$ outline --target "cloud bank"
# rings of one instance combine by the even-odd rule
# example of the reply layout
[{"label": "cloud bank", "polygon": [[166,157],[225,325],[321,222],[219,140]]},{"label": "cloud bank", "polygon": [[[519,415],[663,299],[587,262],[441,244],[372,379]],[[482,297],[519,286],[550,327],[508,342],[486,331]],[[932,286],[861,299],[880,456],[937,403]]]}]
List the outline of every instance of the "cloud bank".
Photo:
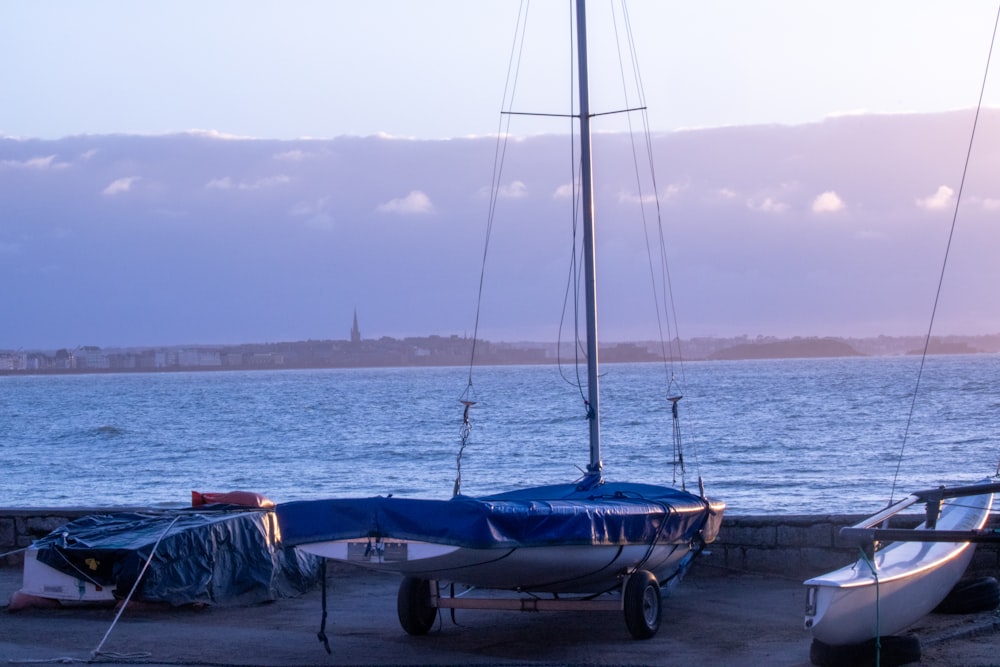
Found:
[{"label": "cloud bank", "polygon": [[[290,141],[224,139],[205,132],[162,136],[81,136],[52,141],[0,139],[0,280],[8,286],[0,348],[177,344],[345,338],[356,306],[366,337],[469,333],[474,320],[487,224],[495,138],[420,141],[377,137]],[[657,182],[636,183],[631,143],[625,135],[601,134],[594,141],[603,340],[656,338],[646,245],[662,219],[680,335],[898,335],[924,331],[956,200],[971,113],[842,116],[811,125],[716,128],[654,135]],[[481,335],[497,340],[556,339],[562,314],[574,223],[565,136],[523,137],[509,147],[497,199],[484,274]],[[991,312],[1000,269],[994,259],[1000,238],[1000,111],[983,112],[959,216],[938,324],[944,333],[1000,332],[1000,314]]]}]

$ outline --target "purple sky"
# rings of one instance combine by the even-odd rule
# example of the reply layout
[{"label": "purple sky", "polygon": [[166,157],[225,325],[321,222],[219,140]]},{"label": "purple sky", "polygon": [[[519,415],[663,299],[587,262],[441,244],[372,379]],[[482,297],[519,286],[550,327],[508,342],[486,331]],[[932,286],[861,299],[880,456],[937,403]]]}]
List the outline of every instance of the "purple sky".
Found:
[{"label": "purple sky", "polygon": [[[0,135],[53,139],[83,133],[167,133],[200,129],[258,138],[369,136],[379,133],[429,139],[493,133],[520,4],[514,0],[370,0],[363,2],[240,0],[90,0],[86,2],[6,2],[0,28],[0,90],[3,94]],[[840,0],[836,2],[701,0],[697,2],[630,1],[627,9],[642,70],[651,125],[655,131],[768,123],[799,124],[845,113],[935,112],[976,106],[998,6],[993,0]],[[566,2],[531,3],[517,93],[521,110],[564,112],[568,55]],[[592,66],[597,91],[618,72],[617,47],[609,29],[627,23],[621,12],[612,20],[608,10],[619,3],[590,3]],[[985,104],[1000,107],[1000,84],[988,87]],[[552,131],[550,124],[539,124],[533,131]]]},{"label": "purple sky", "polygon": [[[0,349],[231,343],[348,337],[355,306],[364,337],[471,333],[488,210],[486,197],[495,144],[493,139],[407,140],[374,137],[325,140],[240,140],[192,133],[159,136],[91,135],[52,140],[0,139],[0,280],[5,287]],[[658,185],[680,335],[906,335],[926,332],[961,177],[972,113],[847,116],[798,126],[764,125],[655,134]],[[510,145],[487,267],[480,335],[493,340],[556,340],[570,255],[566,136],[529,137]],[[602,339],[656,339],[648,265],[642,239],[630,145],[622,134],[599,134],[595,140]],[[1000,264],[995,259],[1000,229],[1000,111],[982,114],[935,329],[939,334],[1000,332],[995,288],[1000,282]]]},{"label": "purple sky", "polygon": [[[514,38],[520,5],[510,0],[331,2],[96,0],[78,4],[11,3],[0,28],[0,279],[5,287],[0,349],[229,343],[347,337],[356,307],[364,337],[472,333],[485,230],[499,110],[564,113],[571,96],[569,22],[562,3],[532,3],[523,44]],[[940,272],[997,11],[994,2],[845,1],[831,5],[784,0],[678,3],[638,0],[628,5],[589,3],[593,111],[644,106],[655,156],[657,208],[652,183],[636,186],[633,149],[623,131],[640,115],[603,115],[595,121],[601,339],[652,339],[658,336],[645,240],[662,217],[678,323],[681,336],[921,334],[926,331]],[[504,170],[484,285],[479,334],[494,340],[556,340],[571,257],[567,121],[517,116]],[[1000,332],[994,293],[997,275],[999,87],[987,76],[981,120],[935,329],[939,334]],[[516,81],[505,78],[513,45],[520,56]],[[636,73],[642,87],[615,82]]]}]

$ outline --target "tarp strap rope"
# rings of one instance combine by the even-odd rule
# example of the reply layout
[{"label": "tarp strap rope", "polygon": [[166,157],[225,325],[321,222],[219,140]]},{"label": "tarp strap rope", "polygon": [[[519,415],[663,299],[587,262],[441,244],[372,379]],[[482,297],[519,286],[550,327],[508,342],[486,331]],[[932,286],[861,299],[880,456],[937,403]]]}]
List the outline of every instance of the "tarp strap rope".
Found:
[{"label": "tarp strap rope", "polygon": [[98,645],[91,653],[91,659],[101,654],[101,649],[111,633],[137,589],[153,558],[160,543],[173,527],[176,522],[180,519],[180,514],[171,521],[158,537],[128,594],[121,604],[119,609],[111,625]]},{"label": "tarp strap rope", "polygon": [[8,556],[21,552],[26,551],[28,547],[23,547],[4,553],[0,553],[0,560]]},{"label": "tarp strap rope", "polygon": [[[456,618],[456,608],[451,606],[450,611],[450,618],[453,625],[458,625]],[[455,598],[455,583],[451,582],[449,589],[449,598]]]},{"label": "tarp strap rope", "polygon": [[325,649],[328,654],[332,655],[332,651],[330,645],[328,637],[325,631],[328,616],[327,599],[327,562],[325,558],[322,560],[320,573],[321,579],[321,601],[322,609],[320,629],[317,634],[318,640],[323,643]]},{"label": "tarp strap rope", "polygon": [[101,584],[87,572],[80,568],[67,557],[63,550],[66,548],[65,541],[67,534],[63,532],[62,536],[63,540],[63,545],[56,545],[52,551],[61,558],[65,565],[75,573],[77,578],[88,582],[96,586]]}]

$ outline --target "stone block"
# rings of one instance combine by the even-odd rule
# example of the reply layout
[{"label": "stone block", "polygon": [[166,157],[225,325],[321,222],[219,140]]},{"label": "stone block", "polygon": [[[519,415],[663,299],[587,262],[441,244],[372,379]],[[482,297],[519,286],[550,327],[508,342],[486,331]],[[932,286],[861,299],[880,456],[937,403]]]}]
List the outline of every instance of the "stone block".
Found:
[{"label": "stone block", "polygon": [[733,525],[720,531],[718,542],[727,545],[752,546],[776,546],[777,530],[773,523],[769,525],[754,526],[750,525]]},{"label": "stone block", "polygon": [[4,551],[15,546],[16,540],[15,521],[11,518],[0,517],[0,552]]},{"label": "stone block", "polygon": [[757,573],[790,575],[790,571],[799,561],[799,550],[792,548],[770,548],[766,549],[747,549],[746,554],[745,570]]},{"label": "stone block", "polygon": [[857,551],[846,551],[842,549],[825,548],[803,548],[801,554],[801,573],[806,578],[817,576],[833,570],[838,569],[857,560],[858,555]]},{"label": "stone block", "polygon": [[43,537],[62,525],[68,523],[69,519],[63,516],[48,515],[43,516],[29,517],[25,519],[24,532],[29,535],[34,539]]},{"label": "stone block", "polygon": [[966,571],[966,576],[992,576],[1000,578],[1000,553],[997,549],[998,545],[986,543],[977,545],[976,551]]},{"label": "stone block", "polygon": [[824,548],[834,546],[834,536],[839,528],[828,522],[790,525],[781,523],[776,526],[776,535],[777,545],[784,547],[813,547]]},{"label": "stone block", "polygon": [[696,571],[702,567],[711,568],[720,568],[726,570],[733,570],[738,571],[742,570],[742,549],[738,547],[720,545],[714,542],[709,549],[709,554],[703,553],[696,562],[694,567]]}]

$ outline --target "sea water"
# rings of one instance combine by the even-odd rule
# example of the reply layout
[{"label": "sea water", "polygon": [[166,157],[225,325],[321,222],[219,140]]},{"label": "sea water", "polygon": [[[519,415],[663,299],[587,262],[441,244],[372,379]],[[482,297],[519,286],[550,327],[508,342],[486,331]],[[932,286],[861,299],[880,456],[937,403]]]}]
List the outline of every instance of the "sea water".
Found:
[{"label": "sea water", "polygon": [[[386,495],[433,498],[451,497],[458,473],[463,407],[459,400],[470,381],[469,368],[391,368],[258,371],[150,373],[0,377],[0,507],[103,506],[184,506],[193,490],[221,492],[239,489],[259,492],[278,502],[308,498]],[[640,364],[607,364],[601,369],[602,456],[607,479],[697,487],[700,475],[708,494],[727,501],[729,514],[806,514],[870,512],[910,491],[944,484],[973,483],[995,473],[1000,452],[1000,355],[929,356],[917,383],[920,357],[893,357]],[[586,412],[574,367],[538,366],[473,367],[470,382],[476,403],[470,411],[471,433],[461,456],[461,492],[473,496],[578,479],[589,460]],[[680,384],[679,420],[673,422],[666,387],[671,376]],[[677,440],[684,455],[684,473],[674,463]]]}]

